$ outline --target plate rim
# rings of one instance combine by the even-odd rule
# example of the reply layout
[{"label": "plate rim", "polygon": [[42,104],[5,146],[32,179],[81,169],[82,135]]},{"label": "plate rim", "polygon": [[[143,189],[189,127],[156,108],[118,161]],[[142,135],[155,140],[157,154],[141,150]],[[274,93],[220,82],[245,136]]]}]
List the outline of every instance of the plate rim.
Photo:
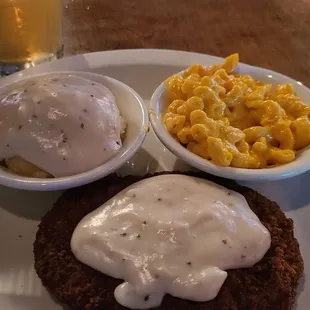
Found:
[{"label": "plate rim", "polygon": [[[89,70],[98,67],[99,62],[101,67],[108,64],[121,66],[126,65],[157,65],[186,66],[192,63],[194,58],[196,63],[201,61],[207,65],[224,59],[224,57],[207,54],[181,50],[167,49],[159,49],[148,48],[144,49],[130,49],[106,50],[80,54],[67,56],[63,58],[43,63],[37,66],[27,69],[21,71],[0,79],[0,87],[4,81],[15,81],[35,73],[44,72],[44,68],[49,72],[54,71],[53,67],[60,68],[55,70],[60,71],[63,65],[74,65],[81,68],[70,69],[76,71],[86,71],[85,64],[87,64]],[[269,69],[240,62],[241,65],[246,69],[258,69],[263,73],[270,75],[272,73],[286,79],[288,79],[297,84],[307,88],[303,83],[292,78],[282,73]]]}]

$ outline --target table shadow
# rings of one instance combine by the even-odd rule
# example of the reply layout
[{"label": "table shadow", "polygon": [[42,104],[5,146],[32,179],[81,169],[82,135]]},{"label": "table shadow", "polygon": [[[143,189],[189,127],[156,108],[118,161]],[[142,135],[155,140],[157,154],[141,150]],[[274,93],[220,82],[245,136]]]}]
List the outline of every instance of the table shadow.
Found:
[{"label": "table shadow", "polygon": [[52,206],[61,193],[61,191],[45,192],[30,191],[13,189],[14,188],[5,188],[0,185],[1,198],[0,207],[11,213],[23,218],[34,220],[40,220],[47,212]]},{"label": "table shadow", "polygon": [[144,175],[148,173],[155,173],[157,170],[159,166],[158,162],[152,155],[142,148],[137,151],[137,152],[134,156],[123,165],[116,173],[121,176],[130,175]]},{"label": "table shadow", "polygon": [[[306,277],[304,273],[303,274],[300,280],[296,291],[297,291],[296,300],[298,302],[299,295],[304,291],[306,281]],[[298,310],[298,305],[299,304],[295,303],[292,310]]]},{"label": "table shadow", "polygon": [[238,182],[256,190],[265,196],[272,200],[277,202],[283,211],[286,212],[297,210],[309,206],[310,202],[310,190],[309,186],[310,182],[310,170],[300,175],[290,178],[282,180],[266,182]]}]

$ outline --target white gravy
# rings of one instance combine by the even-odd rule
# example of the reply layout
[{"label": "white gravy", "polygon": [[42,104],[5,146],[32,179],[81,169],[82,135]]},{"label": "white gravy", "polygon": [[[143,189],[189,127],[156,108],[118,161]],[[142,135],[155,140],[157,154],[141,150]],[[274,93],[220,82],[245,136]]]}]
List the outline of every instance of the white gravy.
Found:
[{"label": "white gravy", "polygon": [[74,231],[71,241],[72,251],[78,260],[107,275],[124,280],[115,290],[115,298],[121,305],[133,309],[145,309],[159,306],[165,294],[198,302],[208,301],[216,297],[227,276],[226,269],[247,268],[260,261],[270,247],[271,239],[269,232],[260,222],[250,208],[242,195],[205,180],[188,176],[171,174],[158,176],[140,181],[125,189],[103,205],[82,219]]},{"label": "white gravy", "polygon": [[122,146],[121,137],[122,123],[119,111],[113,95],[110,90],[98,83],[77,76],[65,74],[50,74],[46,76],[31,78],[5,87],[5,91],[0,94],[0,160],[16,156],[21,157],[56,177],[72,175],[87,171],[100,165],[112,157]]}]

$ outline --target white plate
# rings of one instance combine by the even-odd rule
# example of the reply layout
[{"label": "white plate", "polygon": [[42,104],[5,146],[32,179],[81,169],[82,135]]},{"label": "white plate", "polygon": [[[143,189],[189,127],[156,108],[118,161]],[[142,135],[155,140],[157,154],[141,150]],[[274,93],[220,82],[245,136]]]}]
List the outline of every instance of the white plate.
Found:
[{"label": "white plate", "polygon": [[[0,309],[11,310],[52,310],[63,309],[49,295],[41,285],[33,268],[33,262],[32,245],[37,228],[40,219],[52,205],[60,192],[28,192],[0,187],[0,243],[1,247],[0,258]],[[148,102],[153,92],[163,79],[193,63],[199,63],[210,64],[222,60],[218,58],[200,54],[172,51],[158,50],[130,50],[97,53],[63,59],[59,61],[46,64],[8,78],[13,80],[29,74],[60,70],[68,70],[87,71],[104,74],[120,80],[133,88]],[[279,203],[282,208],[295,222],[295,232],[301,246],[302,253],[305,263],[305,276],[302,280],[299,289],[297,310],[309,310],[308,303],[310,292],[310,264],[310,250],[308,241],[310,237],[310,193],[309,189],[310,179],[310,173],[308,172],[290,179],[275,182],[263,183],[251,182],[243,183],[259,191],[266,196]],[[132,173],[140,174],[162,170],[181,169],[188,168],[185,164],[172,155],[159,141],[151,131],[145,141],[141,150],[119,171],[124,174]]]}]

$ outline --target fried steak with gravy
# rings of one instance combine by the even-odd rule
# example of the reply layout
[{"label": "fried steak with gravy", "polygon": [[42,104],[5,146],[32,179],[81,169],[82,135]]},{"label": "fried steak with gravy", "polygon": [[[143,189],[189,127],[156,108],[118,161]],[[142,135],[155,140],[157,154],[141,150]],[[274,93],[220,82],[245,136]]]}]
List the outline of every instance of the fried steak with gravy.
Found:
[{"label": "fried steak with gravy", "polygon": [[[70,247],[71,236],[76,226],[83,217],[100,206],[126,187],[142,179],[154,176],[150,174],[143,177],[139,176],[130,176],[122,177],[111,175],[92,184],[69,190],[62,194],[53,207],[43,218],[39,226],[34,246],[35,269],[43,284],[60,302],[67,305],[73,310],[123,310],[127,309],[116,302],[114,295],[114,290],[122,281],[103,274],[79,262],[74,256]],[[296,288],[303,271],[303,263],[298,242],[294,236],[293,220],[287,218],[278,205],[255,191],[246,187],[241,186],[232,181],[201,173],[188,172],[183,174],[202,178],[212,181],[242,194],[246,199],[250,207],[269,231],[271,235],[271,247],[261,261],[251,268],[232,270],[228,270],[228,276],[217,297],[211,301],[198,303],[166,295],[158,310],[283,310],[291,310],[296,298]],[[176,174],[181,172],[164,172]]]}]

